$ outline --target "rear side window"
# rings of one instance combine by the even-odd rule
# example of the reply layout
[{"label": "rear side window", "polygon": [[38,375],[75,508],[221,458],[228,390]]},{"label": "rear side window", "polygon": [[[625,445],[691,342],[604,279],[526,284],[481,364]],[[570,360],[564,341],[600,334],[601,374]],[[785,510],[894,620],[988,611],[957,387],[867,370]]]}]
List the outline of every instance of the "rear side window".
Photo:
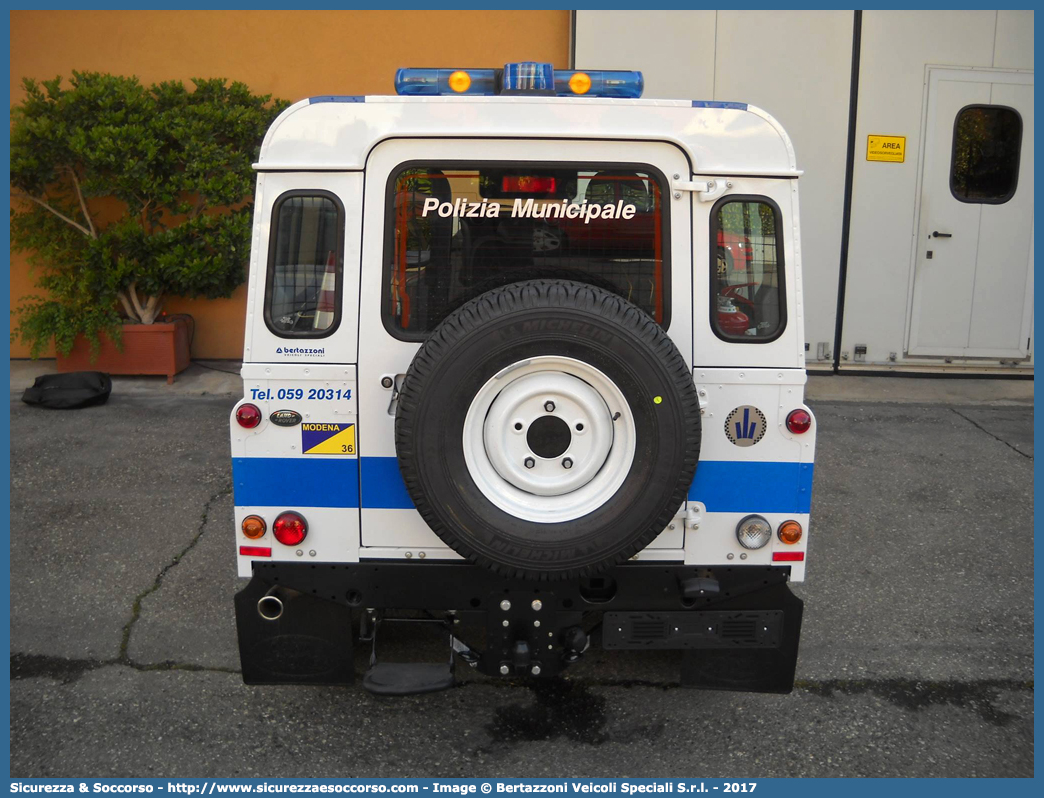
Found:
[{"label": "rear side window", "polygon": [[767,342],[779,336],[786,325],[783,260],[783,245],[778,207],[767,198],[731,197],[718,203],[711,212],[711,279],[712,285],[711,322],[716,334],[723,339],[749,343]]},{"label": "rear side window", "polygon": [[951,192],[956,199],[964,203],[1001,204],[1013,198],[1017,187],[1022,131],[1021,116],[1012,108],[1001,106],[971,105],[960,110],[955,118],[950,180]]},{"label": "rear side window", "polygon": [[265,299],[265,321],[270,330],[280,337],[325,337],[335,330],[340,321],[342,285],[344,212],[340,202],[334,195],[319,191],[294,191],[281,195],[274,205]]},{"label": "rear side window", "polygon": [[423,337],[456,308],[492,288],[527,279],[554,278],[574,280],[602,287],[628,299],[666,328],[668,324],[669,288],[668,222],[663,208],[664,182],[662,175],[650,167],[548,165],[412,163],[404,166],[390,176],[388,192],[384,320],[391,334],[407,340]]}]

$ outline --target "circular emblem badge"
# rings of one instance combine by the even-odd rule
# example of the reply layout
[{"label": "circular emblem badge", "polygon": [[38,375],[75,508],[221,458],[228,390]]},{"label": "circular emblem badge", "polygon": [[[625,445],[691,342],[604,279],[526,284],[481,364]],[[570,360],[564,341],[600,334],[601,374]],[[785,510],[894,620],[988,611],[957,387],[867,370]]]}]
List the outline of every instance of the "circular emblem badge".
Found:
[{"label": "circular emblem badge", "polygon": [[753,446],[761,440],[765,433],[767,427],[766,418],[762,411],[756,407],[747,405],[735,408],[728,416],[725,423],[725,433],[732,444],[743,447]]}]

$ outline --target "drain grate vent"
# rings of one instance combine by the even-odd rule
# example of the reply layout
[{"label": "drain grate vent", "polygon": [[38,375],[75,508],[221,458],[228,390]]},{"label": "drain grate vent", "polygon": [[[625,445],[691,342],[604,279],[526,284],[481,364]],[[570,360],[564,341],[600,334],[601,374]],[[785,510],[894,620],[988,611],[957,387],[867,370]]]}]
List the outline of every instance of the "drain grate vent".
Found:
[{"label": "drain grate vent", "polygon": [[731,619],[720,622],[721,637],[726,640],[739,643],[754,644],[758,642],[756,634],[756,619],[748,618],[743,619]]},{"label": "drain grate vent", "polygon": [[775,648],[780,645],[783,623],[783,612],[778,610],[750,611],[707,611],[623,612],[606,612],[603,618],[603,646],[607,649],[710,649]]},{"label": "drain grate vent", "polygon": [[631,639],[637,642],[657,640],[665,639],[668,635],[669,629],[668,624],[662,620],[652,619],[632,620],[631,629]]}]

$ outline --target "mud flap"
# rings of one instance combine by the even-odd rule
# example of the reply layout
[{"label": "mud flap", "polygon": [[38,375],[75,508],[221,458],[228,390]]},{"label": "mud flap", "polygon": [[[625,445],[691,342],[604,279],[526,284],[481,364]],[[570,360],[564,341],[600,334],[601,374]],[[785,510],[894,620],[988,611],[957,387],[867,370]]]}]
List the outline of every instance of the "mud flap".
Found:
[{"label": "mud flap", "polygon": [[[247,586],[235,596],[236,619],[243,680],[247,684],[287,684],[350,685],[354,679],[351,614],[348,607],[289,589],[274,586],[255,575]],[[269,620],[259,613],[259,601],[266,596],[276,597],[283,606],[278,618]]]},{"label": "mud flap", "polygon": [[793,690],[804,603],[793,594],[784,582],[728,603],[728,609],[743,610],[783,610],[783,619],[779,646],[769,648],[706,649],[686,650],[683,655],[681,670],[681,686],[705,689],[775,693],[788,693]]}]

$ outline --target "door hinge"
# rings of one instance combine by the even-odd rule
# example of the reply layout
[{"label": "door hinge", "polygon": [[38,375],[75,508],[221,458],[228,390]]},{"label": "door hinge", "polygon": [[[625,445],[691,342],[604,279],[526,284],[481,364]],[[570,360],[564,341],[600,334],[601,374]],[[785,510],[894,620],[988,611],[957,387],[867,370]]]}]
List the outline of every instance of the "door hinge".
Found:
[{"label": "door hinge", "polygon": [[702,516],[705,511],[704,505],[699,502],[688,502],[688,506],[679,512],[675,517],[675,521],[681,521],[685,530],[693,531],[697,530],[702,520]]},{"label": "door hinge", "polygon": [[679,199],[682,192],[696,192],[701,202],[708,202],[723,194],[734,186],[732,182],[724,178],[715,178],[692,181],[682,181],[676,176],[671,185],[674,198]]}]

